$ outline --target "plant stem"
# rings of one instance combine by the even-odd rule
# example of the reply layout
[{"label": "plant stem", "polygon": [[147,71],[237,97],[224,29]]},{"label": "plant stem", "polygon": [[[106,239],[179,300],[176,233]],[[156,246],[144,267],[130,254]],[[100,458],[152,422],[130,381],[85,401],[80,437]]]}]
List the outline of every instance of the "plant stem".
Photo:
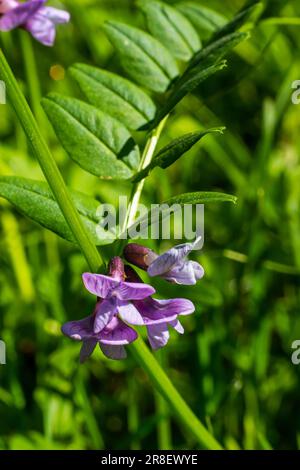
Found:
[{"label": "plant stem", "polygon": [[[153,156],[159,139],[162,131],[168,118],[168,114],[151,133],[149,138],[147,141],[141,160],[138,171],[140,171],[147,167],[151,161]],[[137,183],[133,184],[131,194],[128,210],[126,216],[123,227],[122,232],[128,228],[134,223],[141,195],[144,186],[145,178]]]},{"label": "plant stem", "polygon": [[20,30],[19,33],[21,47],[23,59],[25,70],[26,80],[29,90],[29,95],[31,107],[34,115],[38,122],[42,125],[44,118],[40,104],[41,98],[41,92],[40,85],[34,52],[32,45],[32,41],[30,36],[27,31]]},{"label": "plant stem", "polygon": [[[159,417],[157,429],[158,450],[172,450],[172,438],[170,416],[170,412],[168,404],[160,393],[156,392],[155,393],[156,413]],[[165,354],[164,355],[165,351],[161,349],[162,350],[157,351],[157,355],[156,357],[161,366],[166,370],[167,366],[167,362]]]},{"label": "plant stem", "polygon": [[[9,66],[1,49],[0,50],[0,75],[6,84],[9,98],[25,132],[43,172],[69,226],[91,270],[97,273],[102,263],[100,254],[89,238],[70,197],[65,183],[54,159],[43,137],[28,105]],[[187,405],[141,338],[129,346],[136,359],[148,374],[154,386],[163,396],[177,417],[194,436],[203,447],[209,449],[221,449],[220,445],[206,429]],[[148,149],[144,155],[144,164],[148,164],[152,157],[163,123],[161,123],[150,139]],[[129,219],[135,215],[132,209]],[[138,189],[141,194],[142,184]]]},{"label": "plant stem", "polygon": [[102,264],[102,260],[100,255],[94,244],[90,240],[85,231],[84,227],[77,211],[71,199],[64,181],[56,163],[43,137],[30,109],[8,64],[2,50],[0,50],[0,74],[6,85],[9,98],[31,145],[34,153],[38,161],[47,181],[72,232],[88,263],[93,271],[97,272]]},{"label": "plant stem", "polygon": [[179,419],[205,449],[216,450],[221,450],[222,448],[215,438],[211,435],[199,420],[183,399],[174,386],[159,364],[155,359],[142,340],[139,339],[128,346],[134,356],[142,368],[146,370],[155,387],[169,404],[175,413],[174,414],[175,418]]}]

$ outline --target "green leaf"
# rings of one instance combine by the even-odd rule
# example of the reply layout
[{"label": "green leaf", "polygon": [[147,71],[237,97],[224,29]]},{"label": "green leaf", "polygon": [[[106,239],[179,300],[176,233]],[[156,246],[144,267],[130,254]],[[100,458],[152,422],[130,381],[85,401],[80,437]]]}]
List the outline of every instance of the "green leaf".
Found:
[{"label": "green leaf", "polygon": [[212,42],[196,54],[190,64],[184,76],[188,74],[194,67],[205,66],[215,63],[220,60],[226,55],[241,42],[249,38],[249,33],[241,32],[235,32],[213,42]]},{"label": "green leaf", "polygon": [[227,22],[227,18],[219,13],[205,6],[201,5],[191,2],[183,2],[176,5],[176,6],[191,22],[194,25],[201,37],[206,38],[210,36],[214,32],[224,26]]},{"label": "green leaf", "polygon": [[160,150],[157,155],[153,158],[152,162],[143,170],[133,177],[133,182],[136,183],[143,179],[157,166],[165,169],[171,165],[196,144],[200,140],[206,135],[210,133],[223,133],[224,127],[217,128],[212,128],[205,131],[199,132],[195,132],[184,135],[174,140],[169,144]]},{"label": "green leaf", "polygon": [[178,11],[174,8],[158,1],[144,0],[139,0],[138,5],[145,15],[148,28],[152,35],[156,37],[166,48],[170,50],[171,54],[177,58],[186,61],[190,60],[194,53],[201,49],[201,43],[196,31],[187,19]]},{"label": "green leaf", "polygon": [[148,34],[134,27],[118,22],[108,21],[104,27],[110,40],[116,49],[120,57],[122,66],[130,77],[150,90],[161,93],[165,92],[168,88],[173,80],[177,77],[179,73],[176,62],[172,57],[167,49],[157,40]]},{"label": "green leaf", "polygon": [[[0,196],[6,199],[18,209],[21,213],[70,242],[76,243],[72,233],[47,183],[23,178],[6,176],[7,177],[0,177]],[[80,215],[80,217],[93,243],[100,246],[112,243],[114,240],[114,235],[102,229],[99,223],[101,218],[96,215],[100,205],[98,201],[77,191],[69,190],[72,199]]]},{"label": "green leaf", "polygon": [[179,205],[188,204],[203,204],[213,202],[230,202],[235,204],[237,201],[237,197],[229,194],[217,192],[193,192],[189,193],[185,193],[171,198],[164,202],[164,204],[181,204]]},{"label": "green leaf", "polygon": [[[136,227],[139,227],[139,233],[149,226],[162,222],[166,217],[170,217],[170,212],[176,213],[176,207],[171,211],[171,207],[174,205],[182,206],[186,204],[192,205],[209,203],[214,202],[230,202],[235,204],[237,201],[237,197],[229,194],[217,192],[192,192],[175,196],[163,202],[159,205],[153,208],[145,214],[138,218],[128,229],[128,234],[132,233]],[[120,239],[124,239],[125,234],[121,232]]]},{"label": "green leaf", "polygon": [[101,178],[118,179],[129,179],[138,166],[139,162],[139,150],[125,126],[115,119],[90,105],[76,99],[62,96],[51,92],[42,102],[44,108],[62,145],[72,159],[87,171]]},{"label": "green leaf", "polygon": [[227,23],[216,32],[213,37],[213,40],[215,40],[232,33],[243,27],[246,23],[248,21],[252,19],[255,21],[256,17],[260,14],[263,8],[263,4],[260,2],[258,2],[253,5],[242,9],[236,14],[232,20]]},{"label": "green leaf", "polygon": [[219,71],[220,71],[226,67],[226,61],[219,62],[220,63],[206,67],[196,68],[193,69],[180,80],[176,85],[167,100],[165,104],[158,114],[154,124],[155,125],[163,119],[187,94],[191,92],[207,79]]},{"label": "green leaf", "polygon": [[127,128],[135,130],[143,127],[154,119],[156,109],[155,105],[149,96],[138,87],[129,81],[117,75],[98,68],[83,64],[76,64],[70,68],[72,75],[75,79],[91,104],[108,114],[122,122]]}]

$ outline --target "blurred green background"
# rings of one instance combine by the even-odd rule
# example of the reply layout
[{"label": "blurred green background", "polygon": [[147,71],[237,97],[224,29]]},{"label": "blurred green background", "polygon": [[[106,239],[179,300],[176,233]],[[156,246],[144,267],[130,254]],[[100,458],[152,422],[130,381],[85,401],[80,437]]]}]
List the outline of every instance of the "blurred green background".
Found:
[{"label": "blurred green background", "polygon": [[[300,337],[299,303],[300,299],[300,163],[299,152],[300,106],[291,104],[292,82],[300,77],[300,59],[299,26],[279,24],[266,18],[300,17],[300,1],[269,0],[261,21],[252,31],[250,39],[238,47],[229,57],[229,68],[209,80],[201,92],[187,97],[171,116],[161,141],[161,146],[179,135],[204,127],[223,125],[228,129],[222,137],[209,137],[165,172],[157,168],[147,180],[142,202],[149,205],[185,192],[206,190],[227,192],[238,196],[238,205],[210,204],[205,209],[205,246],[195,257],[206,269],[206,276],[194,289],[155,282],[158,292],[165,297],[186,296],[196,303],[196,314],[183,320],[186,333],[183,337],[172,334],[168,347],[161,353],[156,353],[177,388],[204,423],[228,449],[300,449],[299,377],[300,367],[291,363],[291,343]],[[163,401],[155,395],[147,378],[131,357],[121,362],[108,361],[98,351],[83,367],[78,364],[79,345],[61,336],[60,327],[65,320],[83,317],[91,311],[94,299],[82,289],[81,274],[87,267],[83,258],[75,247],[21,216],[6,201],[0,200],[0,338],[7,344],[7,364],[0,366],[0,449],[195,449],[198,445],[172,420]],[[103,21],[112,18],[144,27],[143,18],[130,0],[63,0],[72,15],[71,24],[59,28],[56,45],[51,50],[33,42],[39,79],[42,95],[54,90],[81,98],[79,90],[67,72],[68,66],[77,61],[97,65],[112,71],[120,71],[117,58],[102,29]],[[25,137],[10,106],[0,105],[0,174],[43,179],[37,164],[28,150]],[[130,184],[100,181],[73,164],[59,145],[43,112],[36,102],[32,104],[69,187],[94,195],[99,201],[116,203],[118,196],[129,193]],[[35,79],[25,67],[24,53],[30,61],[20,30],[9,34],[2,33],[1,42],[14,72],[21,81],[25,93],[29,96],[28,82]],[[230,18],[244,3],[239,0],[211,0],[208,6]],[[153,246],[158,250],[169,248],[171,243],[163,242]]]}]

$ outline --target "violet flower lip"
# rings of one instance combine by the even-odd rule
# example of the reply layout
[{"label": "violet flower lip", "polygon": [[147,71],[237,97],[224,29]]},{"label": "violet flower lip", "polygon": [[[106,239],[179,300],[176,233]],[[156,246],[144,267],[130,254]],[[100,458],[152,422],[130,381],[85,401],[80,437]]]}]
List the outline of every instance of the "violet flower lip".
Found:
[{"label": "violet flower lip", "polygon": [[72,321],[68,322],[62,326],[62,333],[74,340],[83,342],[83,343],[80,353],[80,362],[83,363],[92,353],[97,345],[97,343],[106,357],[113,359],[122,359],[126,358],[126,352],[124,346],[129,344],[137,339],[137,333],[131,328],[115,316],[111,321],[102,331],[95,335],[93,328],[94,322],[94,316],[92,315],[79,321]]}]

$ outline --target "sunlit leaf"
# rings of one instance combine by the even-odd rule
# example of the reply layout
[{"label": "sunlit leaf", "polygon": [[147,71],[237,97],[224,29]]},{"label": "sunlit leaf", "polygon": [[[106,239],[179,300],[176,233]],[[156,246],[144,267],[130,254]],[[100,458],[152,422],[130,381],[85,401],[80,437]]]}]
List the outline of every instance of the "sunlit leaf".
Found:
[{"label": "sunlit leaf", "polygon": [[221,61],[220,63],[203,68],[201,67],[192,69],[190,73],[186,75],[184,80],[180,81],[171,93],[161,111],[159,112],[155,122],[157,123],[173,109],[187,94],[191,92],[196,88],[203,82],[216,73],[220,71],[226,67],[226,61]]},{"label": "sunlit leaf", "polygon": [[[23,214],[36,222],[67,240],[75,243],[74,237],[47,183],[23,178],[6,176],[7,177],[0,177],[0,196],[6,199],[12,204]],[[114,239],[113,234],[103,230],[100,226],[97,211],[100,205],[98,201],[86,195],[76,191],[69,190],[72,199],[80,215],[82,221],[93,243],[100,245],[110,244]]]},{"label": "sunlit leaf", "polygon": [[169,52],[159,41],[143,31],[137,28],[121,23],[113,21],[106,22],[105,28],[110,40],[116,49],[120,57],[122,66],[129,76],[142,85],[151,90],[158,92],[165,92],[168,88],[171,82],[178,76],[179,72],[175,61]]},{"label": "sunlit leaf", "polygon": [[213,202],[226,202],[237,203],[237,197],[229,194],[217,192],[190,192],[192,193],[187,193],[175,196],[171,198],[164,202],[164,204],[175,204],[173,203],[182,204],[203,204]]},{"label": "sunlit leaf", "polygon": [[[212,203],[221,202],[237,203],[237,197],[229,194],[217,192],[192,192],[175,196],[163,202],[138,218],[128,229],[128,233],[132,234],[137,226],[139,227],[139,231],[142,232],[149,226],[156,224],[160,224],[162,220],[170,216],[170,211],[172,206],[182,206],[186,204],[191,205]],[[120,239],[124,238],[124,234],[121,232]],[[175,215],[176,211],[176,207],[173,212]]]},{"label": "sunlit leaf", "polygon": [[90,103],[106,113],[117,119],[130,129],[137,129],[141,128],[154,118],[156,109],[155,105],[149,96],[138,87],[128,80],[110,72],[91,66],[83,64],[76,64],[70,68],[72,75],[76,80],[82,91],[86,96]]},{"label": "sunlit leaf", "polygon": [[62,145],[72,159],[87,171],[95,175],[103,178],[124,179],[131,178],[133,171],[137,168],[139,161],[139,150],[130,134],[123,124],[94,107],[79,100],[52,93],[42,100],[44,108]]},{"label": "sunlit leaf", "polygon": [[159,1],[143,0],[139,0],[138,5],[145,15],[147,26],[152,35],[156,37],[176,58],[188,61],[201,47],[201,43],[196,31],[188,20],[176,9]]},{"label": "sunlit leaf", "polygon": [[216,32],[213,37],[214,40],[221,38],[224,36],[232,33],[243,27],[246,23],[252,19],[255,20],[262,10],[263,6],[262,2],[257,2],[252,5],[242,9],[234,16],[232,20],[227,23]]},{"label": "sunlit leaf", "polygon": [[211,9],[206,6],[200,5],[194,2],[182,2],[176,5],[176,6],[193,24],[200,35],[205,38],[210,36],[214,32],[224,26],[227,22],[226,17],[215,11]]},{"label": "sunlit leaf", "polygon": [[174,140],[166,146],[159,151],[152,161],[145,169],[141,171],[133,178],[133,182],[137,182],[143,179],[156,167],[160,167],[164,169],[170,166],[190,149],[200,140],[206,135],[210,133],[222,133],[225,128],[214,128],[201,132],[195,132],[184,135]]}]

